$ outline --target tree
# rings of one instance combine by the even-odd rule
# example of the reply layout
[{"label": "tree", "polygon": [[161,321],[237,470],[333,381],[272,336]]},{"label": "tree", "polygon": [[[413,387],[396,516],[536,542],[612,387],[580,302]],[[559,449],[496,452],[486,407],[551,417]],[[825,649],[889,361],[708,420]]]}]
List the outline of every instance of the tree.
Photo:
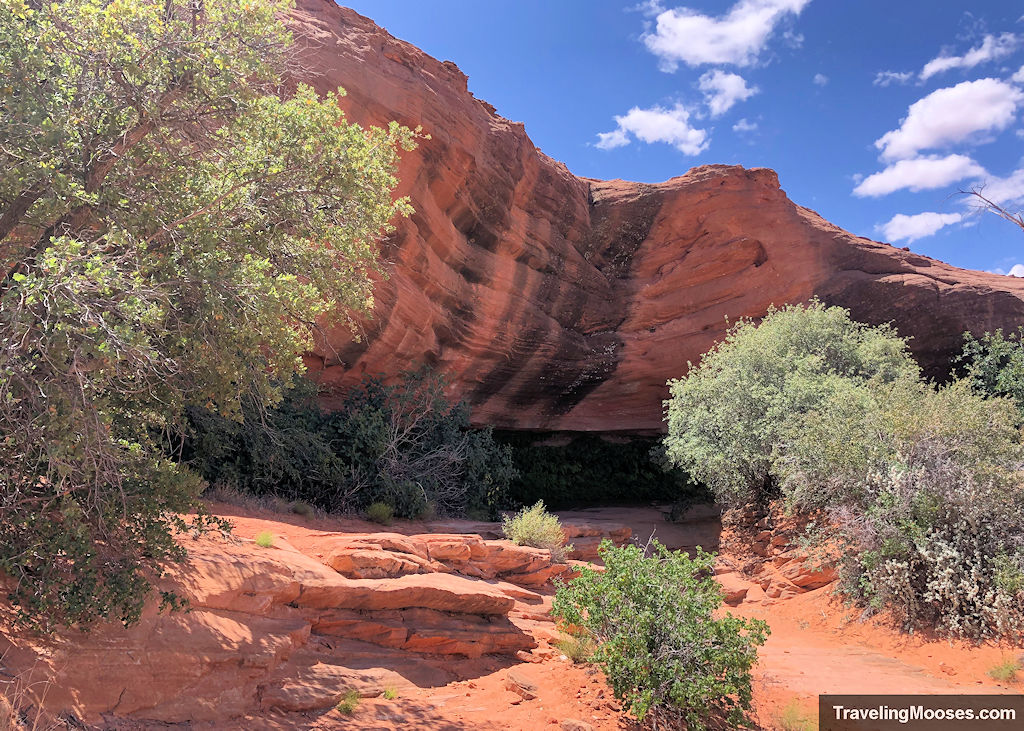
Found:
[{"label": "tree", "polygon": [[1014,213],[998,203],[985,196],[983,187],[974,187],[970,191],[958,190],[959,194],[973,197],[973,202],[975,209],[981,212],[988,211],[1016,225],[1024,230],[1024,212],[1020,211]]},{"label": "tree", "polygon": [[46,3],[0,0],[0,263],[0,515],[0,569],[15,581],[11,597],[29,618],[82,623],[107,615],[129,622],[137,617],[160,560],[182,555],[173,533],[188,526],[179,513],[192,509],[202,481],[171,459],[187,406],[197,405],[237,418],[243,399],[273,405],[302,369],[301,359],[320,323],[372,304],[370,274],[378,268],[377,243],[395,216],[411,212],[407,199],[392,199],[398,150],[411,148],[416,134],[398,126],[364,129],[345,120],[334,93],[322,98],[305,85],[286,95],[282,77],[291,65],[292,38],[280,19],[289,1],[65,0]]},{"label": "tree", "polygon": [[834,392],[851,382],[889,383],[902,380],[917,381],[919,369],[910,356],[905,342],[888,327],[873,328],[851,320],[847,309],[826,306],[816,300],[806,305],[791,305],[779,310],[772,308],[759,324],[742,319],[682,378],[670,381],[671,399],[665,402],[668,431],[665,444],[669,460],[709,486],[722,504],[737,508],[749,502],[763,503],[778,496],[778,474],[774,467],[787,438],[786,431],[800,415],[812,411]]}]

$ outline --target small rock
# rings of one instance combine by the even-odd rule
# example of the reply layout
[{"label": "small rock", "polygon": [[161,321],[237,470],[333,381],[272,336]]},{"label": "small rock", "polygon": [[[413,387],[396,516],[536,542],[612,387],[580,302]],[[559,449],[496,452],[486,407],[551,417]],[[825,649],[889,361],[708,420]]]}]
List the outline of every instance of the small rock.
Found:
[{"label": "small rock", "polygon": [[590,723],[576,719],[566,719],[561,722],[560,727],[562,731],[594,731],[594,727]]},{"label": "small rock", "polygon": [[538,689],[537,685],[523,674],[515,670],[510,670],[506,676],[505,687],[518,695],[524,700],[532,700],[536,698]]}]

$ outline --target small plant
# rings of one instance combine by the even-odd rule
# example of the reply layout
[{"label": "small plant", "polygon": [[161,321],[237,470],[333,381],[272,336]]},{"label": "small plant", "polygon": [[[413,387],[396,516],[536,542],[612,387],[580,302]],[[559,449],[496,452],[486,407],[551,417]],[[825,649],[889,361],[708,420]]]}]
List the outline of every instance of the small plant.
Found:
[{"label": "small plant", "polygon": [[392,687],[384,688],[383,694],[383,698],[387,700],[394,700],[398,698],[398,690]]},{"label": "small plant", "polygon": [[367,520],[383,525],[389,525],[393,522],[394,511],[391,505],[383,502],[374,502],[367,507],[365,512]]},{"label": "small plant", "polygon": [[814,731],[817,727],[815,720],[807,713],[796,699],[791,699],[775,717],[775,722],[780,731]]},{"label": "small plant", "polygon": [[1021,668],[1021,664],[1019,659],[1004,659],[1003,661],[990,668],[987,673],[990,678],[999,682],[1008,683],[1013,682],[1017,680],[1017,673]]},{"label": "small plant", "polygon": [[315,511],[312,505],[303,501],[295,501],[290,504],[289,508],[292,513],[308,518],[313,517]]},{"label": "small plant", "polygon": [[770,630],[764,621],[743,619],[731,615],[717,616],[722,604],[721,590],[714,578],[714,556],[697,549],[695,559],[680,551],[671,551],[653,539],[647,548],[629,544],[620,548],[605,540],[598,551],[606,567],[602,572],[584,566],[577,577],[557,587],[552,612],[564,625],[583,630],[597,644],[592,660],[601,666],[616,697],[643,723],[649,719],[655,727],[685,725],[693,731],[705,728],[707,722],[727,721],[732,728],[744,723],[752,702],[751,669]]},{"label": "small plant", "polygon": [[336,706],[337,710],[344,715],[352,715],[358,707],[361,699],[360,694],[355,690],[348,690]]},{"label": "small plant", "polygon": [[255,536],[255,544],[263,548],[271,548],[274,544],[274,535],[269,531],[262,531]]},{"label": "small plant", "polygon": [[575,664],[581,664],[590,662],[597,648],[593,639],[585,634],[579,633],[573,633],[565,636],[557,640],[552,643],[559,651]]},{"label": "small plant", "polygon": [[505,536],[516,544],[550,550],[552,561],[558,563],[564,563],[568,554],[574,548],[566,543],[566,538],[558,517],[546,511],[543,501],[539,501],[530,508],[525,508],[513,516],[503,518],[502,528]]}]

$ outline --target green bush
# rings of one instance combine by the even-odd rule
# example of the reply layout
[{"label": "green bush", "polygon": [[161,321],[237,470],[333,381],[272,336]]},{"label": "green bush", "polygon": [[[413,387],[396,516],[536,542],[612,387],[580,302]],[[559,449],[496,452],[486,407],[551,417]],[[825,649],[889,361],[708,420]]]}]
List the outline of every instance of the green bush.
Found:
[{"label": "green bush", "polygon": [[1012,398],[1024,417],[1024,326],[1016,332],[1005,336],[1001,329],[993,333],[986,333],[980,338],[976,338],[970,333],[965,333],[963,350],[956,363],[978,393],[987,396],[1004,396]]},{"label": "green bush", "polygon": [[394,217],[412,213],[407,199],[394,197],[399,154],[414,147],[415,134],[395,123],[379,129],[349,123],[339,108],[340,89],[322,97],[308,85],[282,83],[297,73],[292,35],[284,21],[293,3],[281,0],[244,4],[233,0],[5,1],[0,6],[0,356],[0,572],[10,579],[10,599],[30,622],[85,625],[102,617],[134,622],[165,562],[183,556],[175,534],[210,527],[209,518],[194,520],[202,481],[166,453],[181,431],[188,406],[234,416],[245,401],[272,405],[303,368],[301,359],[323,327],[352,325],[351,313],[369,308],[381,242]]},{"label": "green bush", "polygon": [[653,540],[649,557],[635,544],[617,548],[606,540],[599,550],[605,565],[604,572],[584,567],[579,576],[557,587],[552,611],[564,624],[593,638],[597,646],[593,658],[602,667],[616,697],[642,721],[649,718],[656,724],[685,722],[690,729],[702,729],[707,721],[724,719],[735,726],[743,722],[752,700],[750,671],[769,632],[767,625],[760,620],[744,620],[728,614],[715,617],[722,604],[721,589],[713,577],[713,555],[699,550],[693,560],[684,552],[671,551]]},{"label": "green bush", "polygon": [[368,520],[386,526],[391,524],[393,520],[394,514],[393,508],[389,504],[382,502],[376,502],[371,504],[366,508],[365,513]]},{"label": "green bush", "polygon": [[596,435],[499,431],[494,434],[498,442],[511,446],[517,476],[511,481],[507,494],[508,507],[530,505],[541,499],[553,510],[603,504],[676,501],[685,496],[692,502],[710,501],[711,497],[705,488],[693,482],[685,472],[667,463],[660,440],[653,437],[607,438]]},{"label": "green bush", "polygon": [[505,536],[516,544],[550,550],[552,561],[559,563],[564,562],[568,553],[572,551],[572,545],[566,545],[566,537],[558,517],[546,511],[543,501],[539,501],[531,507],[523,509],[513,516],[504,516],[502,523],[502,529]]},{"label": "green bush", "polygon": [[798,510],[823,512],[820,541],[838,541],[842,589],[871,609],[889,609],[906,629],[934,629],[946,634],[972,638],[1019,636],[1024,629],[1021,588],[1024,584],[1024,494],[1018,469],[1024,460],[1016,408],[1008,398],[985,399],[972,392],[971,384],[960,380],[937,390],[923,383],[879,390],[851,389],[822,404],[821,410],[804,418],[801,429],[794,431],[779,473],[788,499]]},{"label": "green bush", "polygon": [[270,548],[274,546],[274,535],[269,531],[262,531],[255,536],[254,541],[257,546],[264,548]]},{"label": "green bush", "polygon": [[423,369],[405,374],[397,385],[386,385],[379,379],[370,377],[347,392],[337,410],[325,411],[318,406],[315,387],[308,383],[293,390],[278,408],[267,410],[246,407],[239,422],[199,409],[189,411],[191,429],[184,453],[185,459],[211,483],[232,485],[256,494],[273,494],[292,500],[302,500],[327,511],[358,510],[376,502],[387,503],[398,517],[413,518],[435,511],[449,516],[477,512],[496,519],[498,509],[506,503],[505,490],[515,474],[509,447],[496,443],[489,428],[471,429],[468,406],[464,402],[452,403],[444,396],[445,381],[438,375]]},{"label": "green bush", "polygon": [[918,377],[919,369],[910,356],[905,343],[887,327],[874,328],[852,321],[847,310],[813,301],[805,306],[795,305],[769,311],[759,325],[742,319],[681,379],[670,381],[671,398],[666,402],[668,429],[665,446],[670,461],[710,487],[721,504],[737,508],[751,502],[762,504],[780,494],[774,465],[793,419],[816,409],[832,392],[853,383],[886,384]]},{"label": "green bush", "polygon": [[[872,328],[852,322],[845,310],[814,304],[770,312],[760,326],[742,322],[683,380],[673,382],[673,398],[669,405],[668,455],[711,483],[721,501],[732,508],[778,495],[795,511],[818,518],[809,540],[839,556],[841,587],[848,596],[872,610],[888,609],[906,629],[928,629],[963,637],[1019,636],[1024,629],[1021,589],[1024,585],[1024,492],[1018,470],[1024,462],[1018,412],[1010,399],[978,395],[976,378],[938,388],[922,381],[904,346],[889,328]],[[975,362],[975,375],[984,370]]]}]

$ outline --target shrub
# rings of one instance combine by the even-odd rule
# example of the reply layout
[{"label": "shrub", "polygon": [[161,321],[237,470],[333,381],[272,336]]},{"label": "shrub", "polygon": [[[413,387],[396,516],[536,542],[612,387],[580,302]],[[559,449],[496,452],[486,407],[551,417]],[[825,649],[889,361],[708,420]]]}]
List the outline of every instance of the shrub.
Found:
[{"label": "shrub", "polygon": [[763,504],[780,493],[774,463],[788,427],[801,415],[814,410],[829,394],[849,383],[889,383],[918,377],[918,368],[909,355],[906,344],[887,327],[874,328],[852,321],[847,310],[837,307],[826,307],[816,300],[805,306],[793,305],[770,310],[759,324],[742,319],[682,378],[668,382],[672,397],[666,402],[668,433],[665,442],[668,460],[711,488],[719,502],[728,507],[740,507],[750,502]]},{"label": "shrub", "polygon": [[606,540],[599,550],[606,568],[601,572],[588,567],[567,584],[558,584],[552,613],[566,624],[586,631],[598,645],[593,660],[601,665],[616,697],[642,721],[649,718],[655,725],[685,722],[690,729],[702,729],[707,721],[723,714],[732,725],[741,723],[750,707],[752,696],[750,670],[756,659],[757,648],[767,639],[768,626],[760,620],[744,620],[731,615],[715,616],[722,603],[721,589],[713,577],[713,556],[698,549],[695,559],[682,552],[671,551],[653,540],[649,557],[635,544],[617,548]]},{"label": "shrub", "polygon": [[394,516],[394,512],[391,506],[383,502],[376,502],[369,505],[366,509],[365,513],[368,520],[383,525],[391,525]]},{"label": "shrub", "polygon": [[274,535],[268,531],[262,531],[255,536],[254,541],[257,545],[263,548],[271,548],[274,544]]},{"label": "shrub", "polygon": [[987,673],[990,678],[999,682],[1008,683],[1016,681],[1018,672],[1021,668],[1020,660],[1007,658],[990,668]]},{"label": "shrub", "polygon": [[338,107],[339,91],[322,97],[309,86],[282,83],[296,71],[292,36],[284,21],[290,1],[242,4],[233,0],[0,2],[0,260],[0,571],[12,579],[10,598],[30,622],[84,625],[105,616],[129,623],[138,618],[151,584],[167,560],[183,557],[175,534],[211,526],[207,516],[193,521],[203,481],[166,454],[177,446],[188,406],[233,417],[245,401],[271,406],[302,369],[302,357],[322,327],[351,325],[350,313],[369,306],[380,241],[394,218],[412,212],[407,199],[393,197],[400,151],[412,149],[415,133],[396,125],[366,129],[348,122]]},{"label": "shrub", "polygon": [[399,695],[398,690],[392,687],[384,688],[383,694],[383,698],[387,700],[394,700],[398,698]]},{"label": "shrub", "polygon": [[276,494],[332,511],[361,509],[375,502],[386,502],[398,517],[413,518],[431,511],[460,515],[473,511],[495,519],[510,480],[515,476],[510,449],[495,442],[489,429],[471,429],[468,406],[464,402],[452,403],[444,396],[445,380],[426,369],[405,373],[399,383],[387,386],[379,378],[369,378],[348,391],[335,411],[321,411],[313,383],[294,389],[284,403],[275,409],[261,410],[252,405],[244,410],[239,422],[202,410],[190,411],[191,433],[183,456],[211,483],[231,484],[256,494]]},{"label": "shrub", "polygon": [[925,384],[841,394],[804,420],[801,428],[793,433],[779,472],[789,500],[798,509],[823,511],[820,541],[836,540],[841,546],[841,587],[871,609],[889,609],[906,629],[937,629],[942,633],[973,638],[1020,634],[1024,629],[1020,592],[1024,582],[1024,499],[1017,470],[1024,459],[1015,406],[1007,399],[983,399],[972,392],[970,384],[960,381],[937,390]]},{"label": "shrub", "polygon": [[513,516],[504,516],[502,523],[502,529],[505,536],[516,544],[550,550],[552,562],[560,563],[565,561],[567,553],[572,552],[572,545],[566,545],[566,538],[558,517],[546,511],[543,501],[539,501],[531,507],[523,509]]},{"label": "shrub", "polygon": [[355,690],[350,690],[345,693],[343,697],[336,706],[337,710],[344,715],[352,715],[359,706],[361,699],[360,694]]},{"label": "shrub", "polygon": [[289,506],[290,511],[295,514],[299,515],[303,517],[310,518],[315,515],[315,510],[313,506],[306,502],[302,501],[294,501]]},{"label": "shrub", "polygon": [[1024,326],[1015,333],[1004,335],[1002,329],[976,338],[970,333],[964,333],[964,347],[956,363],[977,392],[986,396],[1004,396],[1012,398],[1024,418]]},{"label": "shrub", "polygon": [[596,650],[596,646],[593,639],[584,632],[576,630],[551,643],[574,664],[586,663],[590,662]]},{"label": "shrub", "polygon": [[786,704],[776,715],[775,720],[776,724],[781,731],[814,731],[817,727],[816,719],[806,712],[797,700],[793,699]]}]

